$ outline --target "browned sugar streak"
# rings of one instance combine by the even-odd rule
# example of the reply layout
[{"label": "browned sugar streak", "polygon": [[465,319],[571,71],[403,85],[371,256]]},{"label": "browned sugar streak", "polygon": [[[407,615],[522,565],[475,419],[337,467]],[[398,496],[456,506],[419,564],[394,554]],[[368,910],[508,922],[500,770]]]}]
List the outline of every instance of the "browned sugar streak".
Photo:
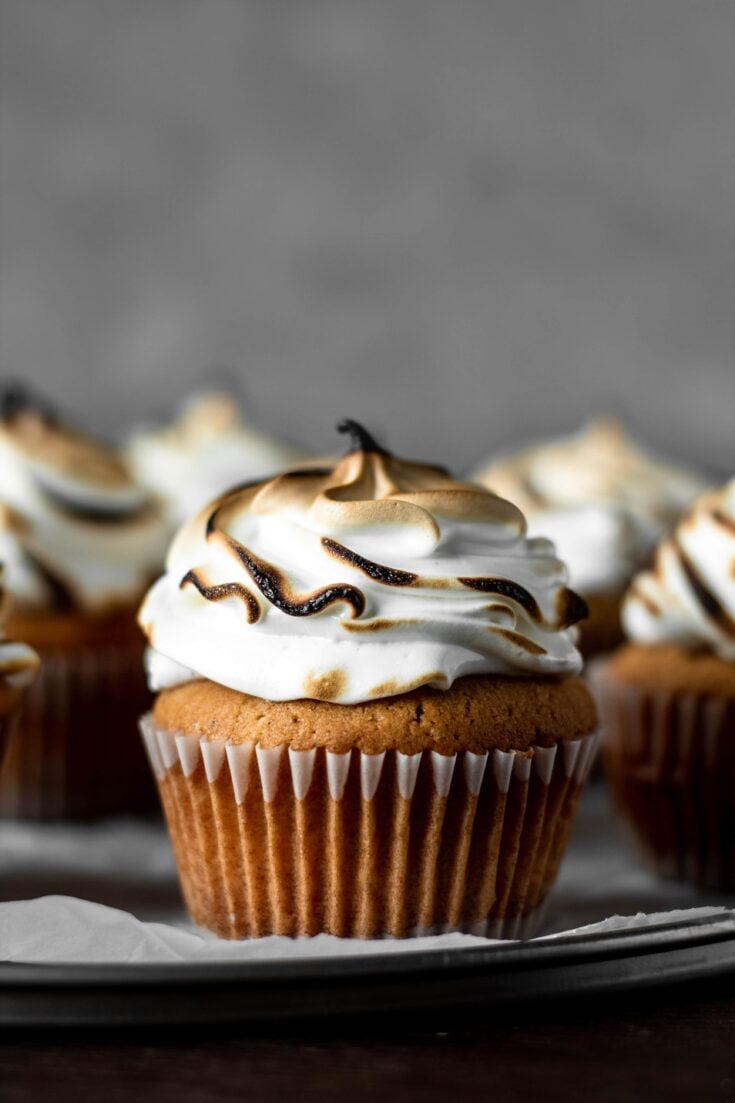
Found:
[{"label": "browned sugar streak", "polygon": [[466,587],[485,593],[496,593],[514,600],[525,609],[532,619],[538,622],[542,620],[541,612],[535,599],[528,590],[518,584],[506,579],[490,577],[461,577],[457,580]]},{"label": "browned sugar streak", "polygon": [[44,499],[56,512],[79,522],[96,525],[121,525],[143,520],[152,514],[150,503],[146,502],[131,508],[120,508],[88,505],[68,498],[36,476],[34,481],[37,488]]},{"label": "browned sugar streak", "polygon": [[630,596],[641,603],[646,609],[651,616],[658,617],[662,614],[659,607],[642,589],[642,588],[634,582],[630,590]]},{"label": "browned sugar streak", "polygon": [[72,590],[59,574],[44,562],[35,554],[29,551],[26,546],[24,550],[24,557],[41,577],[43,582],[50,592],[52,610],[59,612],[68,612],[74,609],[76,604]]},{"label": "browned sugar streak", "polygon": [[715,522],[715,523],[724,528],[731,533],[735,533],[735,519],[726,514],[721,509],[715,509],[712,513],[712,518]]},{"label": "browned sugar streak", "polygon": [[344,671],[336,668],[318,676],[307,676],[304,680],[303,687],[304,695],[308,698],[327,701],[336,699],[343,695],[347,686],[347,677]]},{"label": "browned sugar streak", "polygon": [[257,622],[260,618],[260,608],[254,595],[241,583],[233,582],[211,585],[206,584],[198,575],[196,570],[190,570],[184,575],[178,587],[182,589],[188,584],[193,584],[202,597],[211,602],[216,602],[229,597],[236,597],[242,600],[245,606],[247,622],[252,624]]},{"label": "browned sugar streak", "polygon": [[565,587],[556,594],[557,627],[561,629],[567,628],[589,617],[589,609],[585,600],[572,589]]},{"label": "browned sugar streak", "polygon": [[341,622],[342,628],[350,632],[368,633],[424,624],[422,620],[409,618],[393,620],[386,618],[374,618],[376,619],[365,621],[345,621]]},{"label": "browned sugar streak", "polygon": [[705,612],[723,632],[731,638],[735,638],[735,622],[723,607],[717,598],[705,584],[702,580],[682,547],[678,541],[674,541],[673,545],[688,583],[693,593]]},{"label": "browned sugar streak", "polygon": [[440,671],[432,671],[407,683],[402,683],[396,679],[388,680],[373,687],[370,691],[371,695],[376,698],[387,697],[392,697],[411,692],[431,683],[446,684],[446,676]]},{"label": "browned sugar streak", "polygon": [[488,630],[493,633],[501,636],[532,655],[540,655],[547,654],[546,649],[516,632],[501,627],[491,626]]},{"label": "browned sugar streak", "polygon": [[321,544],[332,555],[358,569],[374,580],[386,585],[399,586],[415,585],[418,577],[415,573],[385,566],[363,557],[340,543],[327,537],[321,537]]},{"label": "browned sugar streak", "polygon": [[[531,593],[522,586],[508,579],[492,577],[461,577],[457,580],[463,585],[483,593],[495,593],[513,600],[523,608],[536,623],[543,624],[544,618],[536,600]],[[588,608],[584,600],[571,589],[564,587],[558,593],[556,599],[557,621],[552,627],[556,629],[568,628],[588,616]]]}]

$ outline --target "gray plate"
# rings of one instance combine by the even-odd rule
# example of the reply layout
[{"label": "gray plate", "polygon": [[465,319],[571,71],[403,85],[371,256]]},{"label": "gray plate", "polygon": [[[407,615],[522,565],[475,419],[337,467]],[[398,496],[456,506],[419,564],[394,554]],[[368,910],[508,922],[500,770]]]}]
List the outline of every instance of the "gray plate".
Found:
[{"label": "gray plate", "polygon": [[395,953],[372,959],[362,956],[300,961],[149,965],[54,965],[0,964],[0,1024],[7,1026],[121,1026],[265,1022],[290,1018],[498,1004],[551,997],[576,996],[735,973],[735,910],[647,928],[562,937],[551,941],[439,951]]}]

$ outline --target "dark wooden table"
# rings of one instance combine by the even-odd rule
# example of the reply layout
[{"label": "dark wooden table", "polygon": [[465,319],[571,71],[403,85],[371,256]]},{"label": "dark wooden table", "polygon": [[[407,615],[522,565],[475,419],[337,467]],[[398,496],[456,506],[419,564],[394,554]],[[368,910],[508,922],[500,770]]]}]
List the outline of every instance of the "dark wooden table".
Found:
[{"label": "dark wooden table", "polygon": [[444,1103],[576,1100],[604,1103],[735,1100],[735,977],[635,993],[514,1007],[492,1013],[434,1014],[421,1020],[414,1017],[300,1023],[254,1031],[183,1029],[172,1032],[5,1033],[0,1042],[0,1100],[5,1103],[29,1100],[75,1101],[174,1100],[178,1103],[241,1100],[269,1103],[276,1100],[406,1103],[440,1100]]}]

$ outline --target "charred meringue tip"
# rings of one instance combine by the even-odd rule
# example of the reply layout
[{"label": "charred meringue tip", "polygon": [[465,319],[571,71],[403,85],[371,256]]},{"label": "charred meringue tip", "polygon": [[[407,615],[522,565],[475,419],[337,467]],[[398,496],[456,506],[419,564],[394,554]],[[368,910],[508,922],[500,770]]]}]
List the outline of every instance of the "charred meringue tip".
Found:
[{"label": "charred meringue tip", "polygon": [[336,426],[337,432],[350,436],[350,445],[347,454],[358,452],[365,452],[383,455],[391,455],[388,451],[379,445],[365,427],[353,419],[346,418],[338,422]]},{"label": "charred meringue tip", "polygon": [[20,381],[12,379],[0,384],[0,418],[11,420],[24,413],[34,413],[48,423],[53,423],[57,421],[57,414],[53,404],[27,384]]}]

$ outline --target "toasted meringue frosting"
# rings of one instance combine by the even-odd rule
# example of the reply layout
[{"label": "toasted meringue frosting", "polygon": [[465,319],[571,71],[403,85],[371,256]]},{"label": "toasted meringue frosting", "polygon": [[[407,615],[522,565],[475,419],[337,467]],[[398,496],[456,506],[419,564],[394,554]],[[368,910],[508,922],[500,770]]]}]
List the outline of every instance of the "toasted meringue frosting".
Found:
[{"label": "toasted meringue frosting", "polygon": [[663,532],[707,485],[696,473],[668,463],[637,447],[615,419],[596,418],[574,436],[533,446],[509,456],[496,458],[480,467],[472,476],[476,481],[515,502],[528,518],[529,534],[550,537],[569,569],[571,583],[583,592],[614,592],[622,588],[645,560]]},{"label": "toasted meringue frosting", "polygon": [[641,572],[634,579],[626,595],[623,606],[623,625],[630,638],[643,643],[674,643],[687,647],[707,647],[725,660],[735,661],[735,478],[720,489],[703,494],[681,518],[673,533],[662,541],[657,548],[652,569]]},{"label": "toasted meringue frosting", "polygon": [[9,586],[20,606],[31,608],[76,608],[93,613],[120,604],[134,604],[162,562],[167,541],[167,527],[149,491],[137,484],[116,452],[62,423],[42,404],[20,389],[8,389],[0,402],[0,558],[6,563]]},{"label": "toasted meringue frosting", "polygon": [[233,397],[223,392],[208,392],[195,396],[187,402],[178,418],[169,425],[136,432],[130,439],[127,448],[127,458],[136,477],[154,491],[166,504],[172,523],[177,525],[218,495],[243,482],[274,475],[306,457],[303,453],[247,426]]},{"label": "toasted meringue frosting", "polygon": [[39,658],[36,652],[25,644],[7,640],[4,635],[2,625],[6,618],[8,603],[6,591],[3,584],[4,576],[4,569],[0,564],[0,678],[6,683],[16,687],[21,687],[30,683],[35,676],[39,665]]},{"label": "toasted meringue frosting", "polygon": [[581,669],[573,624],[587,612],[582,601],[565,586],[566,572],[548,541],[526,539],[524,516],[512,504],[481,488],[455,480],[440,468],[399,460],[384,452],[355,423],[344,423],[356,438],[354,448],[332,467],[296,470],[221,496],[182,527],[170,548],[165,575],[150,590],[138,618],[150,641],[149,672],[153,690],[202,676],[242,692],[274,700],[309,698],[352,704],[402,693],[423,685],[447,689],[455,679],[467,674],[566,675]]}]

